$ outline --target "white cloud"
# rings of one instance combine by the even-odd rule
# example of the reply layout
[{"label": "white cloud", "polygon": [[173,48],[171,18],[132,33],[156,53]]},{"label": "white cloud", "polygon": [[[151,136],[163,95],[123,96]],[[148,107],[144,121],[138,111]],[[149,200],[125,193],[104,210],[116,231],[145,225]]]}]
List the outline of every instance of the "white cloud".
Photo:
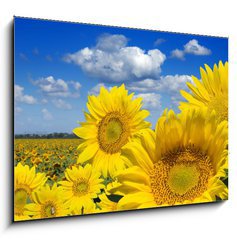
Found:
[{"label": "white cloud", "polygon": [[147,79],[137,82],[128,83],[127,88],[132,91],[145,92],[143,93],[149,92],[153,92],[157,91],[162,92],[175,94],[180,92],[178,91],[181,89],[187,90],[186,82],[191,82],[192,80],[191,76],[187,75],[169,75],[165,76],[162,76],[158,79]]},{"label": "white cloud", "polygon": [[177,93],[179,94],[179,92],[181,89],[186,90],[188,90],[188,88],[186,84],[188,82],[192,82],[192,80],[191,76],[187,75],[166,75],[168,76],[161,77],[160,82],[160,91],[165,92],[169,92],[174,94]]},{"label": "white cloud", "polygon": [[79,82],[71,81],[68,83],[70,84],[76,89],[74,90],[79,90],[81,88],[81,84]]},{"label": "white cloud", "polygon": [[154,91],[158,91],[160,87],[159,86],[159,80],[151,79],[143,79],[145,80],[129,83],[127,86],[127,87],[130,91],[147,92]]},{"label": "white cloud", "polygon": [[33,96],[24,94],[24,87],[22,87],[18,85],[14,85],[14,95],[15,101],[28,104],[35,104],[37,101]]},{"label": "white cloud", "polygon": [[126,47],[127,43],[128,43],[128,39],[123,35],[115,34],[116,35],[104,34],[100,36],[97,41],[96,48],[105,51],[119,51],[121,48]]},{"label": "white cloud", "polygon": [[52,100],[52,102],[57,108],[62,109],[68,110],[72,109],[72,106],[68,103],[61,99],[56,99]]},{"label": "white cloud", "polygon": [[184,45],[184,52],[189,54],[200,55],[209,55],[211,54],[211,50],[209,50],[209,49],[205,47],[200,45],[196,39],[192,39],[194,40],[190,40],[187,44]]},{"label": "white cloud", "polygon": [[[49,77],[43,77],[37,80],[33,81],[32,80],[33,85],[38,86],[42,93],[46,95],[46,96],[55,97],[75,97],[75,98],[80,96],[79,93],[79,89],[81,88],[81,84],[79,82],[71,81],[67,82],[62,79],[56,79],[52,76],[47,76]],[[70,89],[70,85],[74,87],[73,88],[77,91],[72,92],[72,89]]]},{"label": "white cloud", "polygon": [[196,39],[192,39],[194,40],[191,40],[187,43],[184,45],[183,50],[177,49],[171,51],[171,57],[177,58],[183,60],[185,59],[185,55],[188,54],[197,55],[201,56],[202,55],[209,55],[211,54],[211,50],[199,44],[199,43]]},{"label": "white cloud", "polygon": [[69,91],[67,83],[64,80],[60,79],[55,80],[53,76],[47,76],[49,77],[41,78],[39,80],[33,81],[33,84],[39,87],[41,91],[47,95],[52,96],[64,96],[64,97],[68,95],[68,91]]},{"label": "white cloud", "polygon": [[173,50],[171,53],[171,57],[173,58],[177,58],[182,60],[186,59],[184,57],[185,54],[184,51],[177,49]]},{"label": "white cloud", "polygon": [[181,95],[174,95],[176,96],[172,96],[171,99],[171,103],[175,106],[179,106],[181,100],[182,102],[183,100],[183,99]]},{"label": "white cloud", "polygon": [[165,39],[161,38],[160,38],[156,39],[156,41],[154,43],[155,46],[157,46],[165,42]]},{"label": "white cloud", "polygon": [[43,119],[46,120],[52,120],[53,118],[52,114],[45,108],[41,110],[41,111],[43,115]]},{"label": "white cloud", "polygon": [[143,98],[143,108],[148,109],[157,109],[161,108],[161,95],[156,93],[140,93],[142,94],[138,94],[134,95],[134,98],[138,98],[139,97]]},{"label": "white cloud", "polygon": [[152,77],[156,78],[160,74],[161,70],[161,66],[167,57],[162,52],[157,49],[148,50],[147,52],[135,46],[131,47],[127,47],[127,38],[122,35],[104,35],[99,38],[95,47],[91,48],[87,47],[78,51],[74,53],[68,54],[64,57],[64,60],[69,63],[73,63],[81,67],[83,71],[91,76],[98,78],[101,80],[111,82],[124,82],[134,80],[139,80],[145,78]]}]

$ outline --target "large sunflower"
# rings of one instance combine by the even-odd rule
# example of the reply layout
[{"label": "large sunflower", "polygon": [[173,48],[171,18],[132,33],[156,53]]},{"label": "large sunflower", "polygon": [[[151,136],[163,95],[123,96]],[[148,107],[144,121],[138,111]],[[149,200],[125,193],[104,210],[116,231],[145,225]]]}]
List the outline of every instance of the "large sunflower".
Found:
[{"label": "large sunflower", "polygon": [[57,187],[57,186],[56,182],[50,189],[49,185],[44,186],[40,188],[39,188],[32,193],[32,197],[33,203],[30,203],[25,206],[25,209],[24,214],[35,219],[48,218],[52,218],[66,216],[70,214],[68,206],[65,203],[64,196],[64,192],[61,187]]},{"label": "large sunflower", "polygon": [[205,65],[206,71],[202,68],[200,68],[201,80],[198,80],[196,77],[192,76],[193,81],[195,85],[191,83],[186,83],[191,91],[191,95],[185,91],[181,90],[182,96],[189,102],[180,102],[180,109],[182,110],[186,108],[195,107],[195,108],[202,107],[207,107],[209,115],[214,109],[216,111],[217,115],[219,121],[228,120],[228,61],[224,64],[220,61],[218,67],[215,63],[213,70],[207,65]]},{"label": "large sunflower", "polygon": [[36,173],[35,168],[36,167],[29,168],[28,164],[24,166],[20,163],[18,163],[14,170],[14,211],[15,217],[13,218],[17,221],[18,220],[23,220],[28,218],[24,216],[23,211],[24,213],[24,208],[27,202],[27,200],[31,199],[33,190],[34,190],[41,186],[47,181],[47,176],[46,178],[45,173]]},{"label": "large sunflower", "polygon": [[225,176],[227,165],[227,122],[223,120],[220,124],[216,118],[216,113],[213,111],[210,118],[206,119],[206,110],[198,109],[192,109],[183,112],[177,116],[173,111],[165,112],[158,122],[156,128],[156,133],[146,132],[141,139],[141,145],[136,142],[129,143],[123,153],[127,157],[134,162],[134,166],[121,171],[116,175],[121,185],[111,189],[111,193],[123,192],[124,196],[119,202],[120,207],[124,209],[145,208],[172,205],[207,202],[215,201],[217,197],[223,199],[227,199],[227,188],[220,179]]},{"label": "large sunflower", "polygon": [[70,211],[78,213],[82,213],[83,209],[91,209],[91,207],[94,203],[92,199],[97,198],[97,194],[101,192],[99,191],[104,188],[103,181],[100,177],[100,172],[96,171],[89,163],[84,168],[81,166],[77,167],[73,166],[72,169],[65,169],[65,176],[67,181],[60,181],[59,184],[63,186],[64,192],[64,196],[67,201],[66,202],[69,206]]},{"label": "large sunflower", "polygon": [[82,139],[82,143],[78,147],[81,152],[78,159],[78,163],[82,163],[88,160],[92,162],[93,166],[102,172],[103,176],[112,175],[114,171],[122,169],[127,164],[121,156],[121,149],[134,137],[140,134],[144,129],[148,129],[151,124],[143,120],[150,114],[147,110],[141,110],[142,102],[142,98],[133,99],[133,94],[128,95],[128,92],[123,84],[119,87],[114,87],[109,91],[102,87],[101,87],[99,96],[89,96],[87,106],[90,113],[85,113],[86,122],[82,122],[80,127],[74,129],[74,133]]}]

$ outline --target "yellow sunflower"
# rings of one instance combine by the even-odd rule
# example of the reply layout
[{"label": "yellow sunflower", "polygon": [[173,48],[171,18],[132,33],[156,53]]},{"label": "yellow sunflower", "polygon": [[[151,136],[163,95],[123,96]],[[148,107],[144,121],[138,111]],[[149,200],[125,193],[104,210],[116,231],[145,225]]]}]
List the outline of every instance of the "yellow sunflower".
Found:
[{"label": "yellow sunflower", "polygon": [[25,207],[24,215],[31,217],[34,219],[48,218],[52,218],[65,216],[69,215],[69,207],[65,203],[64,196],[64,192],[62,188],[63,187],[58,187],[56,183],[50,188],[49,184],[39,188],[32,193],[32,199],[33,203],[26,204]]},{"label": "yellow sunflower", "polygon": [[191,95],[185,91],[181,90],[181,95],[189,102],[180,102],[180,108],[181,110],[192,107],[198,108],[201,107],[207,107],[209,115],[214,109],[216,111],[217,115],[219,121],[228,120],[228,61],[224,64],[220,61],[218,67],[215,63],[213,70],[207,65],[205,65],[206,71],[202,68],[200,68],[201,80],[198,80],[196,77],[192,76],[193,81],[195,85],[191,83],[186,83],[191,91]]},{"label": "yellow sunflower", "polygon": [[82,163],[88,160],[92,162],[93,166],[102,172],[103,176],[107,177],[108,172],[110,176],[114,171],[119,170],[124,168],[124,166],[130,164],[121,157],[121,150],[131,139],[136,137],[145,129],[149,129],[150,123],[143,120],[150,114],[147,110],[141,110],[142,102],[142,98],[132,99],[134,94],[129,95],[123,83],[120,87],[115,86],[109,91],[102,87],[101,87],[99,96],[89,96],[87,106],[90,113],[85,113],[86,122],[82,122],[80,127],[74,129],[74,133],[82,139],[82,143],[78,147],[81,153],[79,154],[78,163]]},{"label": "yellow sunflower", "polygon": [[99,201],[98,205],[101,210],[101,212],[110,212],[122,210],[119,206],[117,202],[114,202],[109,199],[106,195],[105,193],[104,193],[99,196],[100,202]]},{"label": "yellow sunflower", "polygon": [[27,202],[27,200],[31,199],[33,190],[34,190],[43,185],[47,180],[47,178],[44,173],[36,173],[35,168],[36,167],[29,168],[28,164],[24,166],[20,163],[18,163],[14,170],[14,211],[15,217],[13,218],[17,221],[18,220],[23,220],[26,218],[23,213],[24,212],[24,208]]},{"label": "yellow sunflower", "polygon": [[226,149],[227,143],[227,122],[223,120],[220,124],[216,118],[216,113],[213,111],[210,118],[206,119],[206,110],[200,109],[192,109],[183,112],[177,116],[171,109],[168,113],[165,111],[163,116],[158,120],[156,128],[156,133],[146,132],[141,138],[141,144],[134,142],[130,143],[124,150],[123,154],[131,160],[135,166],[126,169],[118,172],[117,179],[121,184],[110,191],[113,193],[123,192],[124,196],[119,202],[121,208],[126,209],[147,208],[161,206],[175,205],[215,201],[217,197],[222,199],[226,199],[228,194],[227,188],[221,180],[226,175],[227,161],[228,154]]},{"label": "yellow sunflower", "polygon": [[97,194],[101,192],[99,191],[104,188],[103,181],[103,179],[100,179],[100,172],[96,171],[89,163],[84,168],[81,166],[77,167],[73,166],[72,169],[65,169],[65,176],[68,181],[60,181],[59,184],[63,186],[64,192],[64,196],[67,201],[69,205],[70,210],[76,212],[81,212],[83,208],[90,209],[93,204],[93,198],[97,198]]}]

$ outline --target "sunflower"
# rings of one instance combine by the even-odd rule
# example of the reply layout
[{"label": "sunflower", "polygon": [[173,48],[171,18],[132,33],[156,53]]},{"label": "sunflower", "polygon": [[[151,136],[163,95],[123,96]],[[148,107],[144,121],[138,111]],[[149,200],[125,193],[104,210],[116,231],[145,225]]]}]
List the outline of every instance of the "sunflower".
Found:
[{"label": "sunflower", "polygon": [[176,115],[172,110],[163,114],[156,124],[156,133],[146,132],[141,138],[141,144],[134,142],[130,143],[123,151],[123,155],[133,160],[134,166],[118,172],[117,178],[121,185],[111,189],[111,193],[123,192],[124,196],[119,202],[120,207],[124,209],[149,208],[153,207],[195,203],[216,201],[217,197],[221,199],[226,199],[228,194],[227,188],[221,180],[226,175],[227,161],[228,154],[226,149],[227,143],[227,122],[223,120],[220,124],[216,118],[216,113],[213,111],[210,118],[206,119],[207,110],[199,109],[190,109],[182,112],[180,115]]},{"label": "sunflower", "polygon": [[100,202],[99,201],[98,205],[101,210],[101,212],[110,212],[122,210],[119,207],[117,202],[114,202],[109,199],[105,193],[103,193],[99,196]]},{"label": "sunflower", "polygon": [[99,96],[92,95],[88,97],[88,101],[87,106],[90,113],[85,113],[86,122],[82,122],[80,127],[74,129],[74,133],[82,139],[82,141],[78,148],[81,153],[79,154],[78,163],[83,163],[88,160],[92,161],[93,166],[102,172],[103,176],[107,178],[108,172],[110,176],[114,171],[122,169],[129,164],[121,156],[121,149],[144,130],[149,128],[150,124],[144,120],[150,113],[146,110],[141,110],[142,102],[142,98],[137,98],[133,100],[133,93],[129,95],[123,83],[120,87],[115,86],[109,91],[102,87],[101,87]]},{"label": "sunflower", "polygon": [[104,179],[100,179],[100,172],[96,171],[89,163],[84,168],[81,166],[77,167],[73,166],[70,170],[69,168],[65,170],[65,176],[67,181],[60,181],[59,184],[63,186],[64,192],[64,196],[67,201],[69,205],[70,210],[76,212],[81,212],[85,208],[90,208],[93,204],[93,198],[97,198],[97,194],[100,193],[100,189],[104,189],[103,180]]},{"label": "sunflower", "polygon": [[46,178],[45,173],[36,173],[35,168],[36,167],[29,168],[28,164],[24,166],[20,163],[18,163],[14,170],[14,212],[15,216],[14,218],[15,220],[19,219],[22,220],[26,218],[23,215],[25,205],[27,202],[27,200],[31,199],[33,190],[34,190],[41,186],[47,181],[47,176]]},{"label": "sunflower", "polygon": [[181,90],[181,95],[189,102],[180,102],[180,109],[182,110],[186,108],[195,107],[193,108],[206,107],[209,115],[214,109],[216,111],[217,115],[219,121],[228,120],[228,61],[224,64],[220,61],[218,67],[215,63],[213,70],[207,65],[205,65],[206,71],[202,68],[200,68],[201,80],[198,80],[196,77],[192,76],[193,81],[195,85],[191,83],[186,83],[191,91],[191,95],[185,91]]},{"label": "sunflower", "polygon": [[64,193],[62,187],[58,187],[56,183],[51,187],[51,189],[49,185],[46,185],[40,188],[39,188],[32,193],[32,197],[33,203],[28,203],[25,207],[24,215],[31,217],[34,219],[48,218],[52,218],[66,216],[70,213],[68,209],[69,209],[64,200]]}]

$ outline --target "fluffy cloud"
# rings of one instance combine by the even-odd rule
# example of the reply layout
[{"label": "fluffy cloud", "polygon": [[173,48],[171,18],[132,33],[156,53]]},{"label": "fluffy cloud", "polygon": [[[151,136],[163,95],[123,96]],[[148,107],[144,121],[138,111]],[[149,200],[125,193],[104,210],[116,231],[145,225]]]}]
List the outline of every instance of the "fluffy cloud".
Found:
[{"label": "fluffy cloud", "polygon": [[24,94],[24,87],[22,87],[18,85],[14,85],[14,95],[15,101],[28,104],[35,104],[37,101],[33,96]]},{"label": "fluffy cloud", "polygon": [[70,83],[74,88],[76,90],[80,90],[81,86],[82,85],[78,82],[73,81],[69,81],[69,85]]},{"label": "fluffy cloud", "polygon": [[68,110],[72,109],[72,106],[68,103],[61,99],[55,99],[53,100],[52,101],[52,102],[57,108],[61,109]]},{"label": "fluffy cloud", "polygon": [[205,47],[200,45],[197,40],[194,39],[188,42],[188,43],[184,45],[184,52],[189,54],[200,55],[209,55],[211,54],[211,50],[209,50],[209,49]]},{"label": "fluffy cloud", "polygon": [[143,108],[148,109],[157,109],[161,108],[161,95],[157,93],[140,93],[142,94],[138,94],[134,95],[134,98],[138,98],[139,97],[143,98]]},{"label": "fluffy cloud", "polygon": [[187,75],[168,75],[166,76],[162,76],[158,79],[157,80],[153,79],[146,79],[138,82],[134,82],[127,85],[128,89],[132,91],[144,92],[152,92],[157,91],[169,93],[174,94],[179,93],[179,90],[182,89],[187,90],[186,82],[191,82],[192,80],[191,76]]},{"label": "fluffy cloud", "polygon": [[191,40],[187,43],[184,45],[183,50],[177,49],[171,51],[171,57],[177,58],[182,60],[186,59],[184,57],[186,54],[199,55],[199,56],[204,55],[209,55],[211,54],[211,50],[199,44],[199,43],[196,39],[192,39],[194,40]]},{"label": "fluffy cloud", "polygon": [[184,101],[184,100],[181,95],[176,95],[171,97],[171,102],[174,106],[178,106],[180,103],[180,101]]},{"label": "fluffy cloud", "polygon": [[47,95],[52,96],[59,96],[64,97],[68,96],[69,92],[69,89],[67,84],[64,80],[60,79],[55,80],[53,76],[48,76],[50,77],[40,78],[40,79],[33,82],[33,84],[39,87],[41,91]]},{"label": "fluffy cloud", "polygon": [[73,63],[81,67],[82,70],[89,75],[101,79],[99,80],[114,82],[122,82],[134,80],[139,80],[150,77],[156,78],[160,74],[161,70],[161,66],[167,57],[162,52],[157,49],[148,50],[147,52],[135,46],[129,47],[127,45],[128,40],[125,36],[121,35],[102,35],[97,41],[96,47],[90,48],[86,47],[74,53],[68,54],[64,57],[64,60],[69,63]]},{"label": "fluffy cloud", "polygon": [[121,48],[126,47],[127,43],[128,43],[128,39],[123,35],[115,34],[116,35],[104,34],[100,36],[97,41],[96,48],[101,50],[104,51],[119,51]]},{"label": "fluffy cloud", "polygon": [[169,92],[173,94],[174,93],[179,93],[180,89],[187,90],[188,90],[188,88],[186,84],[188,82],[192,82],[192,80],[191,76],[187,75],[166,75],[168,76],[161,77],[159,86],[160,90],[160,91],[165,92]]},{"label": "fluffy cloud", "polygon": [[171,57],[173,58],[177,58],[182,60],[186,59],[184,57],[185,54],[184,51],[177,49],[173,50],[171,53]]},{"label": "fluffy cloud", "polygon": [[[56,79],[52,76],[47,76],[49,77],[44,77],[34,81],[32,81],[33,85],[38,86],[42,93],[46,95],[46,96],[55,97],[79,97],[79,89],[81,88],[81,84],[79,82],[71,81],[67,82],[62,79]],[[76,91],[72,92],[72,89],[70,89],[71,85]]]},{"label": "fluffy cloud", "polygon": [[46,120],[52,120],[53,118],[52,114],[45,108],[41,110],[41,111],[43,115],[43,119]]}]

